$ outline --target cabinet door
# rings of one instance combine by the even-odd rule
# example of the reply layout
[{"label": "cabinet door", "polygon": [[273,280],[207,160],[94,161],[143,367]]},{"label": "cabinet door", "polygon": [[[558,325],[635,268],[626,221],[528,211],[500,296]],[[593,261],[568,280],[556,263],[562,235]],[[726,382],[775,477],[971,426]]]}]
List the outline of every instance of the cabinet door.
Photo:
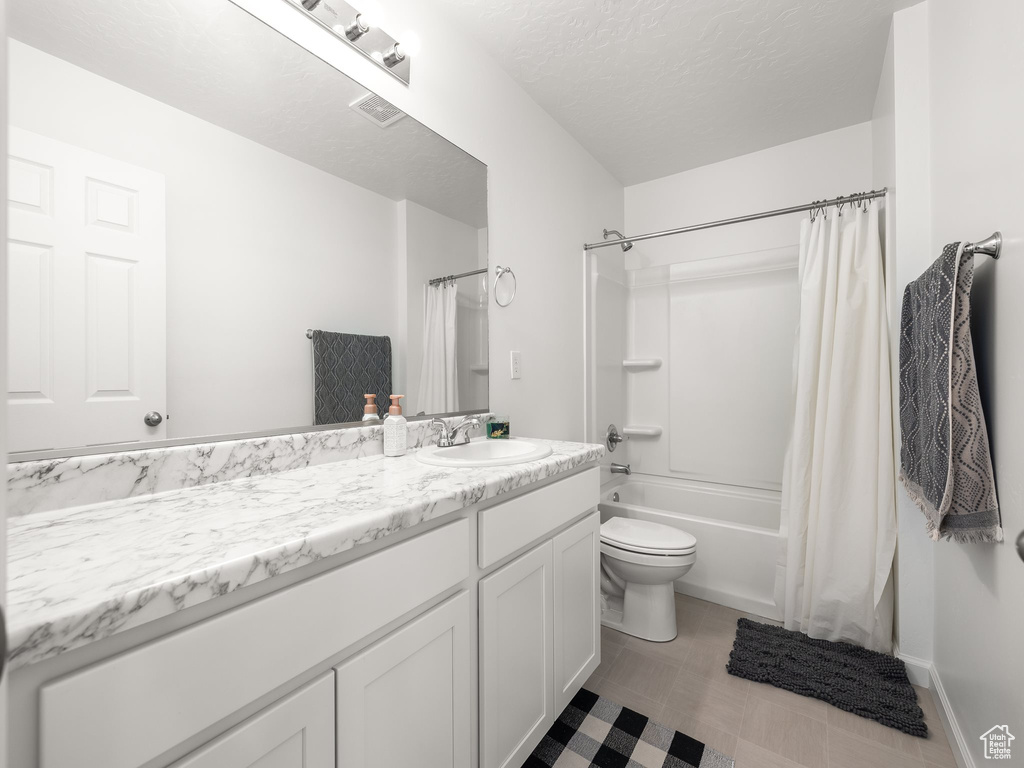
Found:
[{"label": "cabinet door", "polygon": [[548,541],[480,581],[480,633],[481,763],[484,768],[520,767],[554,721],[552,673],[552,543]]},{"label": "cabinet door", "polygon": [[599,563],[600,551],[599,530],[600,522],[598,513],[594,513],[553,539],[554,583],[554,681],[555,711],[560,713],[600,663]]},{"label": "cabinet door", "polygon": [[464,591],[336,668],[337,700],[337,765],[346,768],[381,768],[404,766],[423,768],[467,768],[471,765],[470,658],[470,599]]},{"label": "cabinet door", "polygon": [[214,741],[175,764],[173,768],[334,768],[334,706],[333,675],[328,672],[313,682],[250,718]]}]

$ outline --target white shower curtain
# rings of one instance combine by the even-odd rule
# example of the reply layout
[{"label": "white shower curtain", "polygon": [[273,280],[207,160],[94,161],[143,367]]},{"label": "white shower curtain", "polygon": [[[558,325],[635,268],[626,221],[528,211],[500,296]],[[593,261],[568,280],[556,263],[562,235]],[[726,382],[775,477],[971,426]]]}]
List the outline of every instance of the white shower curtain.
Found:
[{"label": "white shower curtain", "polygon": [[884,652],[891,652],[893,611],[890,578],[896,539],[895,488],[890,363],[877,201],[872,201],[865,210],[855,207],[840,215],[833,209],[801,224],[799,275],[801,303],[794,363],[794,408],[791,437],[784,463],[779,557],[775,593],[787,627],[821,639],[843,640]]},{"label": "white shower curtain", "polygon": [[445,281],[433,286],[427,285],[425,289],[423,333],[423,358],[420,373],[417,410],[429,414],[459,411],[456,357],[456,343],[457,285],[452,281]]}]

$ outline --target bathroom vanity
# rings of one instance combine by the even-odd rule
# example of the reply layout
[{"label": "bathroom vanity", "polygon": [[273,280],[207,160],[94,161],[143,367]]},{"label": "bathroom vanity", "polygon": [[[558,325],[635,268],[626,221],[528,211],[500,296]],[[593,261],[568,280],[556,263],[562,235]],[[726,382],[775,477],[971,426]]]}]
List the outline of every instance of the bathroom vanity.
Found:
[{"label": "bathroom vanity", "polygon": [[11,768],[275,767],[444,766],[519,767],[600,661],[598,590],[599,532],[597,446],[536,440],[553,449],[545,459],[513,465],[456,469],[425,465],[411,454],[395,459],[374,455],[151,495],[28,514],[13,521],[10,534],[12,647],[10,761]]}]

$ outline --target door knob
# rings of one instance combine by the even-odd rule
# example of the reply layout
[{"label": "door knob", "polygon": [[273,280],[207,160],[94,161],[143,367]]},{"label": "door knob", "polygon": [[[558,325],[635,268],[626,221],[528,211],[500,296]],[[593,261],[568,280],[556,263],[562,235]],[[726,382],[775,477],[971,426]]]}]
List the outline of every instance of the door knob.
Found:
[{"label": "door knob", "polygon": [[1016,540],[1016,546],[1017,552],[1021,559],[1024,560],[1024,530],[1018,536]]},{"label": "door knob", "polygon": [[162,423],[163,419],[162,415],[156,411],[149,411],[144,417],[144,421],[147,426],[155,427]]}]

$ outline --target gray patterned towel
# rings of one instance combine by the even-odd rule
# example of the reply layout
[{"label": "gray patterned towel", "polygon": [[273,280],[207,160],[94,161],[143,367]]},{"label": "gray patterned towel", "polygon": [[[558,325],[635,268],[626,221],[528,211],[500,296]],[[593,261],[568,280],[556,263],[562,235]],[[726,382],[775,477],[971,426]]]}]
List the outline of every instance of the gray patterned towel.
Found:
[{"label": "gray patterned towel", "polygon": [[362,419],[365,402],[363,394],[376,393],[378,412],[382,420],[386,413],[392,388],[392,358],[390,337],[384,336],[367,336],[314,330],[312,336],[314,387],[314,425],[322,425],[358,421]]},{"label": "gray patterned towel", "polygon": [[926,517],[927,530],[932,539],[947,538],[962,542],[998,542],[1003,538],[985,419],[980,398],[970,327],[970,298],[974,267],[973,255],[962,251],[960,242],[947,245],[939,259],[920,277],[908,285],[904,293],[901,317],[900,363],[901,480]]}]

